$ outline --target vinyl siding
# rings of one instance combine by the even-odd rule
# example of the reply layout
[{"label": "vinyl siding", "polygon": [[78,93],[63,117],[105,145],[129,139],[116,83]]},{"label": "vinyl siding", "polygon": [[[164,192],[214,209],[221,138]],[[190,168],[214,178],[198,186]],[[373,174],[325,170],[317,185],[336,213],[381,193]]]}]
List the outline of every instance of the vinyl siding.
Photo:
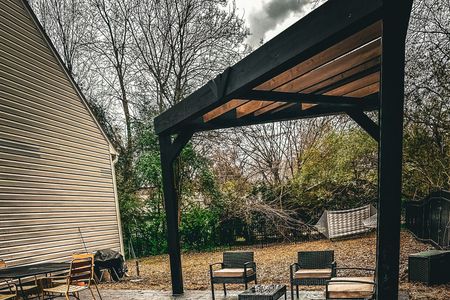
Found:
[{"label": "vinyl siding", "polygon": [[121,249],[121,243],[110,145],[75,88],[21,0],[0,0],[0,258],[6,260],[9,265],[17,265],[47,261],[67,260],[74,251],[85,251],[80,232],[89,251],[105,248]]}]

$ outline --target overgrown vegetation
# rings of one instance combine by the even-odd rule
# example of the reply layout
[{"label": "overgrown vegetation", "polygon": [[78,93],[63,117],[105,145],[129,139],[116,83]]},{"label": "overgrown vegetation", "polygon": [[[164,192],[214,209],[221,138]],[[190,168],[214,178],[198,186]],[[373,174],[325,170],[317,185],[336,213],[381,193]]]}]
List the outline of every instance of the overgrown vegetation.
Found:
[{"label": "overgrown vegetation", "polygon": [[[221,0],[33,0],[32,4],[71,72],[88,98],[95,113],[120,155],[116,168],[118,189],[123,228],[128,256],[145,256],[167,252],[164,205],[161,188],[161,170],[158,141],[152,127],[154,117],[183,98],[250,51],[245,42],[249,32],[242,18],[231,1]],[[239,243],[254,243],[262,239],[302,239],[325,209],[343,209],[377,202],[377,144],[344,116],[288,122],[198,134],[184,149],[177,163],[177,180],[180,197],[180,226],[183,249],[200,250]],[[403,187],[404,199],[420,198],[437,188],[450,189],[450,5],[448,1],[416,0],[407,41],[406,92]]]}]

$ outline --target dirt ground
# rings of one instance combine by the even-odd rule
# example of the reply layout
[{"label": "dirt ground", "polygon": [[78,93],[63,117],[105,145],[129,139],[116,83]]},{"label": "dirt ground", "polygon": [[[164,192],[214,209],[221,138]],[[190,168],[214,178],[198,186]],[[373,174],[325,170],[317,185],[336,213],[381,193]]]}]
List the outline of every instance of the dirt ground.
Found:
[{"label": "dirt ground", "polygon": [[[338,267],[374,267],[376,254],[376,237],[374,233],[360,238],[338,241],[322,240],[318,241],[271,245],[263,247],[250,247],[255,253],[255,260],[257,264],[258,283],[276,283],[289,284],[289,265],[295,262],[297,250],[318,250],[333,249]],[[105,289],[170,290],[170,277],[169,264],[167,254],[139,259],[141,281],[133,282],[136,277],[135,261],[127,261],[130,277],[120,283],[110,284],[101,284]],[[425,285],[408,283],[407,276],[407,263],[409,254],[431,249],[429,245],[418,242],[406,231],[402,231],[401,238],[400,290],[409,293],[411,299],[450,299],[450,284],[430,287]],[[184,253],[182,258],[184,283],[187,290],[202,290],[209,289],[209,264],[221,261],[222,251],[194,253]]]}]

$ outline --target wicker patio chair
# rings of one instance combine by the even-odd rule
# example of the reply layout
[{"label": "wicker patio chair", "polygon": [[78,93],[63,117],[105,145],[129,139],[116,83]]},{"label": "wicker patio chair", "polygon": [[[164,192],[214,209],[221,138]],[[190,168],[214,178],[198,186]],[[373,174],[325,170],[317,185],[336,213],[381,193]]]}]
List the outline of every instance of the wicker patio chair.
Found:
[{"label": "wicker patio chair", "polygon": [[326,286],[325,295],[326,299],[359,299],[363,300],[370,299],[374,299],[376,291],[375,274],[375,270],[366,268],[336,268],[336,274],[340,273],[340,271],[345,271],[348,273],[351,271],[365,274],[351,275],[347,274],[343,276],[334,277],[326,281]]},{"label": "wicker patio chair", "polygon": [[325,285],[327,280],[328,280],[335,276],[336,263],[334,261],[334,251],[330,250],[324,251],[302,251],[298,252],[298,262],[291,265],[290,270],[291,298],[294,299],[294,285],[296,288],[297,299],[299,296],[299,285],[309,286],[310,285]]},{"label": "wicker patio chair", "polygon": [[[215,300],[214,284],[223,284],[224,294],[226,297],[226,284],[244,284],[246,290],[248,287],[248,283],[254,281],[257,285],[256,268],[256,264],[254,261],[254,252],[223,252],[223,261],[218,263],[211,264],[210,267],[211,289],[212,293],[212,299]],[[214,265],[220,265],[222,268],[214,270]]]},{"label": "wicker patio chair", "polygon": [[90,284],[95,283],[94,278],[94,255],[89,253],[84,253],[82,254],[74,254],[70,266],[70,270],[68,276],[56,276],[43,278],[42,282],[44,286],[42,290],[43,292],[44,300],[46,294],[64,296],[68,300],[72,296],[79,300],[79,292],[85,290],[89,290],[94,300],[96,299]]},{"label": "wicker patio chair", "polygon": [[[32,281],[25,283],[20,286],[18,286],[10,281],[9,280],[4,282],[3,284],[5,288],[0,288],[0,300],[6,299],[10,299],[8,298],[1,298],[6,294],[10,294],[8,293],[13,292],[16,294],[23,291],[24,294],[29,295],[35,295],[39,300],[40,298],[40,294],[38,282],[37,277],[35,276],[33,281]],[[7,264],[4,260],[0,259],[0,269],[7,268]]]}]

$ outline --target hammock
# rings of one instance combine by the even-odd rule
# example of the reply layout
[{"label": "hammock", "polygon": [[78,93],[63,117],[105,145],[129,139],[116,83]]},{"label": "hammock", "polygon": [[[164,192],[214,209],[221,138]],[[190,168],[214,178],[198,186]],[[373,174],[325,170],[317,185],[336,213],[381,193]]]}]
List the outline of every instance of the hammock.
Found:
[{"label": "hammock", "polygon": [[326,210],[321,217],[315,226],[319,232],[320,232],[330,239],[339,238],[364,233],[376,228],[376,216],[377,210],[371,205],[367,205],[362,207],[347,210],[331,211]]}]

